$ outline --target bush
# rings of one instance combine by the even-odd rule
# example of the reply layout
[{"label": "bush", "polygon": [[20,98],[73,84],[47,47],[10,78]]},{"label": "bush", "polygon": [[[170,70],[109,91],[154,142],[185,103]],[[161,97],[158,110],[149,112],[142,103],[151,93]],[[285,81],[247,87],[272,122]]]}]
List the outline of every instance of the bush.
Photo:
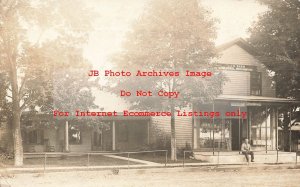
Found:
[{"label": "bush", "polygon": [[13,159],[14,158],[14,154],[2,148],[0,148],[0,161],[2,162],[8,159]]},{"label": "bush", "polygon": [[[178,156],[183,157],[184,155],[184,151],[192,151],[191,145],[187,142],[186,143],[186,144],[184,148],[178,149],[178,153],[177,151]],[[193,152],[186,152],[185,154],[185,158],[188,158],[193,157]]]}]

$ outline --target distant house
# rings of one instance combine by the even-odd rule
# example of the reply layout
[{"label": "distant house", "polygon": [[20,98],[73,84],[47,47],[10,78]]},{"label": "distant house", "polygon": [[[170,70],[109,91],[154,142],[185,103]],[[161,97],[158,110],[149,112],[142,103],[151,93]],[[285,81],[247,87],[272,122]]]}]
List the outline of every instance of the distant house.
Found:
[{"label": "distant house", "polygon": [[[297,120],[292,120],[292,126],[289,130],[288,135],[289,133],[288,138],[291,144],[290,149],[291,151],[295,151],[300,150],[300,123],[299,119]],[[279,134],[278,143],[280,149],[284,149],[283,148],[285,144],[284,140],[284,136],[285,136],[282,128],[280,127],[277,129],[279,130],[278,133]]]},{"label": "distant house", "polygon": [[[168,134],[170,131],[170,118],[164,117],[123,117],[125,116],[95,118],[93,124],[89,124],[91,121],[84,119],[55,119],[52,115],[40,114],[28,114],[23,115],[22,133],[24,152],[63,152],[67,151],[74,152],[105,151],[123,151],[153,149],[162,149],[170,146],[169,143],[170,143]],[[180,131],[178,127],[177,140],[177,144],[179,148],[184,148],[188,144],[191,146],[192,141],[191,136],[191,125],[192,119],[187,117],[176,120],[178,126],[182,127]]]}]

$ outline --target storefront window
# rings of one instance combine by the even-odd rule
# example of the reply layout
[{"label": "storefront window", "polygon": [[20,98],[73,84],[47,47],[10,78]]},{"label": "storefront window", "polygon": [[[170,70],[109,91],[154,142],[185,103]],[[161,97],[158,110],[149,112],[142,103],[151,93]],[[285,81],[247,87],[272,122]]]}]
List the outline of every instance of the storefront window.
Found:
[{"label": "storefront window", "polygon": [[226,150],[230,149],[230,144],[229,137],[230,139],[229,128],[229,122],[227,125],[226,120],[216,119],[214,121],[210,120],[203,120],[200,122],[199,135],[199,148],[202,149],[209,148],[213,148],[217,149],[219,148],[224,150],[225,148]]}]

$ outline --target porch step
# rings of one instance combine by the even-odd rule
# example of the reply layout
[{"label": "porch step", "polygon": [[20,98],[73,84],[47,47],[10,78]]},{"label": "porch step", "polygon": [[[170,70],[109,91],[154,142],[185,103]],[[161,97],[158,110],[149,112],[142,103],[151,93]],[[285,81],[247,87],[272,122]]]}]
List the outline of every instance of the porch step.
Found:
[{"label": "porch step", "polygon": [[[246,158],[243,154],[239,154],[239,152],[219,152],[219,156],[218,157],[218,152],[215,152],[214,156],[212,152],[194,152],[194,155],[195,159],[210,163],[228,163],[232,164],[239,163],[244,163],[246,162]],[[265,154],[267,153],[259,152],[254,152],[254,159],[256,163],[276,163],[277,161],[277,156],[276,151],[272,151],[272,152]],[[292,152],[279,152],[278,155],[278,162],[281,163],[292,163],[296,162],[296,153]],[[300,156],[298,156],[298,161],[300,161]]]}]

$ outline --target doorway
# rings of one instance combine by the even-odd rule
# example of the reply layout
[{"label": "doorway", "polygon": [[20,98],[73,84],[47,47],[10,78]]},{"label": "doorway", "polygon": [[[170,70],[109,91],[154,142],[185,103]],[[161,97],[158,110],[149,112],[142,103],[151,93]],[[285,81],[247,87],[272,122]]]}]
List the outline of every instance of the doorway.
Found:
[{"label": "doorway", "polygon": [[239,119],[232,119],[231,121],[232,125],[231,130],[232,146],[232,150],[236,150],[234,151],[240,150],[240,147],[242,143],[242,130],[243,126],[242,124],[242,120],[240,121],[240,125],[239,123]]}]

